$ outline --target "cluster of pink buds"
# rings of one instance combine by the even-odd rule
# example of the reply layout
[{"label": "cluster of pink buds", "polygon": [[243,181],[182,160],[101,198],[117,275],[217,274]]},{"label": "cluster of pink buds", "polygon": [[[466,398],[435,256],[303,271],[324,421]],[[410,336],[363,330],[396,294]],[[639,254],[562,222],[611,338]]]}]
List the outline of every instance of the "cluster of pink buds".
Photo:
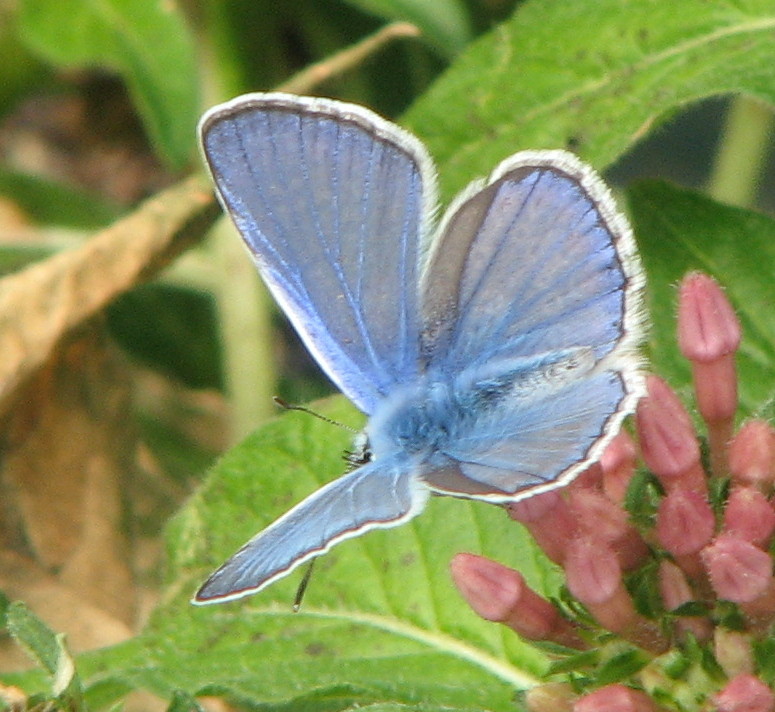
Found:
[{"label": "cluster of pink buds", "polygon": [[[722,289],[705,274],[689,274],[680,287],[678,329],[680,350],[692,366],[697,411],[707,427],[707,448],[701,448],[690,414],[665,381],[652,374],[635,416],[636,439],[623,430],[613,439],[601,459],[563,491],[552,491],[510,506],[511,517],[525,525],[547,557],[562,568],[575,608],[552,603],[528,587],[520,573],[477,555],[460,554],[451,562],[452,575],[461,593],[481,617],[507,625],[525,639],[559,644],[579,661],[578,675],[550,676],[545,684],[527,692],[523,703],[532,712],[643,712],[655,710],[718,710],[722,712],[774,712],[775,640],[775,583],[771,551],[775,529],[775,429],[763,420],[750,420],[734,431],[734,419],[738,404],[735,359],[741,336],[740,324]],[[611,681],[611,662],[619,655],[622,678]],[[595,671],[607,664],[608,676],[603,682],[596,681]]]}]

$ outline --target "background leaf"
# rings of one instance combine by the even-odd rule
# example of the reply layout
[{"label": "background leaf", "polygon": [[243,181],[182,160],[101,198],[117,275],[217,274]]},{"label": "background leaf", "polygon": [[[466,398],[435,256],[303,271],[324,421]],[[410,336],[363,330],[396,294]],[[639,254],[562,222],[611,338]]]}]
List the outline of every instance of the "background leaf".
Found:
[{"label": "background leaf", "polygon": [[671,111],[700,98],[732,91],[746,92],[775,104],[775,63],[771,62],[775,8],[770,0],[685,0],[680,3],[644,0],[623,3],[618,0],[570,3],[558,0],[522,4],[512,18],[475,42],[441,78],[413,106],[404,119],[407,126],[425,140],[441,168],[440,185],[446,200],[475,176],[487,175],[500,160],[522,148],[568,148],[599,168],[612,163]]},{"label": "background leaf", "polygon": [[68,226],[73,228],[94,229],[104,226],[119,216],[118,209],[99,200],[97,196],[34,176],[0,170],[0,194],[15,201],[22,210],[35,217],[39,224]]},{"label": "background leaf", "polygon": [[192,136],[199,107],[198,86],[193,43],[182,16],[172,3],[155,0],[23,0],[20,4],[19,22],[22,37],[29,46],[47,60],[66,67],[101,65],[111,68],[121,74],[129,89],[151,137],[161,152],[174,166],[179,167],[188,161],[192,154]]},{"label": "background leaf", "polygon": [[[193,607],[188,600],[208,572],[269,521],[319,485],[343,471],[341,453],[350,436],[341,430],[300,413],[289,413],[261,429],[222,458],[191,502],[172,522],[168,541],[170,568],[168,594],[140,638],[106,651],[81,657],[81,675],[104,692],[109,682],[141,687],[168,697],[178,688],[189,694],[223,694],[238,703],[295,704],[306,710],[345,709],[352,705],[389,701],[407,704],[447,705],[451,709],[511,710],[514,689],[533,683],[546,665],[543,655],[500,627],[484,622],[465,607],[452,586],[446,567],[453,553],[464,549],[482,553],[519,567],[537,590],[554,591],[559,583],[555,569],[537,551],[525,533],[496,506],[436,497],[422,516],[409,525],[346,542],[319,561],[299,614],[290,609],[299,575],[293,575],[248,600],[221,606]],[[322,414],[355,423],[359,417],[340,397],[315,405]]]},{"label": "background leaf", "polygon": [[401,20],[410,22],[416,25],[427,40],[444,56],[451,58],[458,54],[472,38],[471,24],[468,9],[462,0],[437,0],[431,4],[425,0],[348,0],[349,3],[388,20]]},{"label": "background leaf", "polygon": [[775,221],[768,216],[720,204],[698,193],[656,181],[642,181],[628,190],[628,203],[649,278],[648,305],[652,323],[650,350],[652,370],[671,379],[679,387],[690,383],[689,363],[681,357],[676,347],[675,325],[678,281],[689,270],[701,270],[716,277],[724,287],[738,314],[742,325],[743,339],[738,356],[741,401],[744,413],[752,414],[775,395],[775,284],[772,279],[775,262]]},{"label": "background leaf", "polygon": [[118,298],[108,309],[109,325],[115,337],[135,358],[196,388],[218,388],[223,385],[219,365],[219,350],[212,295],[196,290],[160,284],[140,286]]},{"label": "background leaf", "polygon": [[56,673],[63,650],[61,640],[36,616],[22,603],[16,602],[9,605],[6,614],[6,624],[11,635],[52,675]]}]

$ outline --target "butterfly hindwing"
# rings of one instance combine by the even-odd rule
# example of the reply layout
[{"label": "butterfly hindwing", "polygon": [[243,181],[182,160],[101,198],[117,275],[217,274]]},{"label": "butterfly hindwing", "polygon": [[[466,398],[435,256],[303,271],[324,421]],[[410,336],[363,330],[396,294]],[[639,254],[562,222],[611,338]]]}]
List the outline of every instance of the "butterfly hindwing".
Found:
[{"label": "butterfly hindwing", "polygon": [[249,541],[204,583],[193,600],[197,604],[236,599],[256,592],[288,574],[303,563],[327,551],[335,544],[373,529],[394,527],[416,516],[424,508],[429,492],[410,470],[404,458],[369,463],[329,483],[312,494]]}]

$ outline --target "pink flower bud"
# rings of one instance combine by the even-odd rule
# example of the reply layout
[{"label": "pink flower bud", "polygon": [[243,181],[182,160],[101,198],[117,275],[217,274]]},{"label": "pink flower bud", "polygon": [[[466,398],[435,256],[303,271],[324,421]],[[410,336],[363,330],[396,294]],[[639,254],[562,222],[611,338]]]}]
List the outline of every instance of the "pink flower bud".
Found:
[{"label": "pink flower bud", "polygon": [[696,553],[711,541],[714,533],[715,519],[713,512],[705,497],[694,491],[675,488],[666,495],[660,503],[657,515],[656,528],[656,535],[661,546],[676,557]]},{"label": "pink flower bud", "polygon": [[767,590],[772,577],[772,560],[768,554],[750,543],[730,534],[723,534],[703,550],[702,559],[709,576],[713,588],[720,598],[739,603],[751,602],[764,594]]},{"label": "pink flower bud", "polygon": [[637,459],[637,448],[631,436],[626,431],[622,430],[611,441],[601,456],[600,462],[603,478],[603,488],[607,496],[619,505],[624,501],[628,485],[634,473]]},{"label": "pink flower bud", "polygon": [[450,565],[452,577],[458,589],[476,613],[487,620],[506,624],[523,637],[532,640],[548,640],[575,647],[580,646],[580,642],[573,632],[571,625],[561,617],[554,606],[528,587],[520,573],[491,560],[471,554],[460,553],[453,558]]},{"label": "pink flower bud", "polygon": [[590,489],[580,489],[569,492],[569,504],[579,523],[580,531],[593,534],[602,540],[609,543],[621,538],[629,527],[627,512],[607,498],[604,494]]},{"label": "pink flower bud", "polygon": [[571,543],[567,550],[564,566],[569,590],[588,610],[601,626],[610,630],[646,649],[656,653],[664,652],[666,643],[656,626],[636,613],[632,600],[623,584],[621,568],[617,557],[611,547],[592,538],[578,538]]},{"label": "pink flower bud", "polygon": [[621,684],[611,684],[585,695],[576,702],[573,707],[573,712],[656,712],[660,708],[644,692],[627,687]]},{"label": "pink flower bud", "polygon": [[602,470],[599,463],[592,463],[589,467],[579,474],[570,484],[568,490],[589,489],[599,489],[602,481]]},{"label": "pink flower bud", "polygon": [[718,712],[773,712],[775,708],[775,696],[766,684],[753,675],[744,673],[737,676],[731,680],[715,698],[715,702]]},{"label": "pink flower bud", "polygon": [[775,530],[775,509],[760,490],[753,487],[744,487],[738,486],[733,489],[728,498],[724,514],[724,525],[723,530],[760,547],[765,547]]},{"label": "pink flower bud", "polygon": [[766,421],[758,420],[750,420],[743,425],[732,439],[729,448],[729,468],[733,478],[740,482],[752,484],[767,488],[771,487],[775,478],[775,431]]},{"label": "pink flower bud", "polygon": [[684,357],[691,361],[705,363],[714,361],[723,356],[734,353],[739,346],[741,338],[741,327],[733,309],[724,292],[712,278],[702,273],[689,273],[683,280],[679,291],[678,336],[679,346]]},{"label": "pink flower bud", "polygon": [[737,379],[734,356],[730,354],[710,363],[694,363],[693,368],[695,392],[697,407],[704,421],[709,425],[724,422],[733,418],[736,412],[738,403],[737,392]]},{"label": "pink flower bud", "polygon": [[671,611],[693,599],[693,593],[681,569],[673,563],[667,560],[660,561],[659,574],[659,583],[661,596],[666,610]]},{"label": "pink flower bud", "polygon": [[733,420],[737,407],[737,382],[734,359],[734,355],[740,343],[741,331],[740,324],[725,294],[714,280],[706,275],[695,273],[685,277],[680,290],[678,327],[679,343],[682,353],[692,362],[696,397],[698,409],[708,426],[712,469],[717,476],[726,474],[727,467],[726,449],[733,430]]},{"label": "pink flower bud", "polygon": [[580,532],[588,537],[597,539],[610,545],[615,552],[623,569],[630,570],[644,560],[648,553],[648,548],[635,528],[630,525],[627,512],[601,492],[587,488],[582,489],[574,489],[569,492],[569,501],[571,509],[576,516]]},{"label": "pink flower bud", "polygon": [[677,396],[663,380],[651,374],[647,379],[647,397],[641,400],[636,411],[636,422],[643,458],[646,464],[668,488],[691,475],[691,486],[704,487],[704,477],[697,478],[697,472],[701,470],[699,448],[695,431],[690,416]]},{"label": "pink flower bud", "polygon": [[562,505],[562,493],[558,490],[552,490],[524,499],[509,505],[509,510],[512,518],[526,525],[533,522],[542,520],[547,516],[552,516],[553,511]]},{"label": "pink flower bud", "polygon": [[[525,597],[526,585],[522,576],[519,572],[477,555],[462,553],[455,556],[450,563],[451,575],[458,589],[477,614],[488,621],[504,622]],[[540,618],[551,612],[549,603],[545,601],[546,605],[541,612]]]},{"label": "pink flower bud", "polygon": [[615,596],[622,583],[622,571],[617,558],[610,546],[589,537],[575,539],[568,548],[565,564],[567,583],[572,594],[588,607],[608,602]]},{"label": "pink flower bud", "polygon": [[509,505],[508,509],[511,517],[525,526],[548,558],[556,563],[562,562],[568,544],[577,531],[577,523],[568,503],[557,490],[544,493]]}]

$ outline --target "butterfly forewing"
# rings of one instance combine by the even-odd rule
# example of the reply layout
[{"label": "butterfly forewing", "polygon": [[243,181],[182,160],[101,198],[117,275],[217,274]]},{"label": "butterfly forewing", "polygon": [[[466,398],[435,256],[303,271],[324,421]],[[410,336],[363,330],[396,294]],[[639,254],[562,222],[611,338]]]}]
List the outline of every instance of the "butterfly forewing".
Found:
[{"label": "butterfly forewing", "polygon": [[321,366],[335,383],[367,414],[395,384],[418,373],[419,308],[417,287],[421,236],[436,195],[428,155],[416,139],[364,109],[331,101],[267,94],[244,97],[210,111],[200,123],[203,151],[222,201],[233,218],[270,289]]},{"label": "butterfly forewing", "polygon": [[516,153],[496,170],[490,183],[469,189],[449,209],[424,277],[424,308],[430,329],[426,329],[424,350],[430,362],[453,374],[473,365],[507,357],[531,356],[571,347],[592,347],[598,360],[618,346],[632,349],[635,323],[625,324],[633,312],[640,278],[631,235],[625,221],[610,207],[614,203],[607,189],[594,174],[571,154],[558,151]]}]

